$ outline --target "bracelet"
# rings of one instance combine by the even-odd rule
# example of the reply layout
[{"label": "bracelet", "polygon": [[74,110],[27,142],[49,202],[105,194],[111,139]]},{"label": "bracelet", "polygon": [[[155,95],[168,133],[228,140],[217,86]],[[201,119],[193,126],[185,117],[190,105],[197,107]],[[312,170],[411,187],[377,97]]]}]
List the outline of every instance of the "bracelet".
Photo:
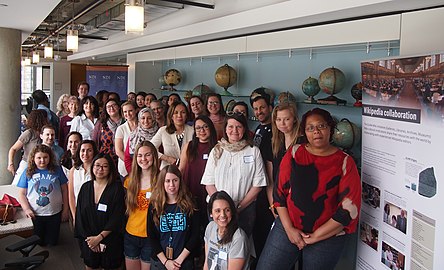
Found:
[{"label": "bracelet", "polygon": [[101,233],[98,234],[102,237],[102,240],[105,238],[103,234]]},{"label": "bracelet", "polygon": [[164,261],[166,262],[163,263],[164,266],[166,266],[166,263],[170,260],[168,259]]},{"label": "bracelet", "polygon": [[269,207],[270,211],[271,210],[275,208],[274,204],[271,204]]}]

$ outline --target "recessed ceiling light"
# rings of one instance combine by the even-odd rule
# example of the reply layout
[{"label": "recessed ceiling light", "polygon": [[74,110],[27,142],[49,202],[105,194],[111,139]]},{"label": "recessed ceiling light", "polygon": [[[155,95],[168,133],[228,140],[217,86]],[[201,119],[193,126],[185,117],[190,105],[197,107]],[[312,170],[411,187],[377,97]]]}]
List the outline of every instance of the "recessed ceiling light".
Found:
[{"label": "recessed ceiling light", "polygon": [[1,3],[0,2],[0,7],[7,7],[8,5],[9,4]]}]

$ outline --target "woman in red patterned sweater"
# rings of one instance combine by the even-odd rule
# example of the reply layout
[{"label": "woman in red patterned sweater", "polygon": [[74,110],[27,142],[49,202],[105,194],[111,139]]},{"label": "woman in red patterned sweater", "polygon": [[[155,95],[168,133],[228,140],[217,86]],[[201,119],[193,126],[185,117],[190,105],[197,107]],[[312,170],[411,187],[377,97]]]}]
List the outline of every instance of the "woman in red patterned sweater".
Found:
[{"label": "woman in red patterned sweater", "polygon": [[258,263],[258,270],[267,269],[290,269],[301,257],[303,260],[303,269],[334,269],[339,259],[348,234],[352,233],[356,230],[361,202],[361,186],[360,177],[353,159],[347,154],[329,143],[335,127],[335,122],[329,112],[316,108],[303,115],[300,129],[305,132],[307,143],[299,145],[295,145],[287,151],[280,165],[278,181],[273,194],[274,200],[272,207],[276,208],[279,215],[273,227]]}]

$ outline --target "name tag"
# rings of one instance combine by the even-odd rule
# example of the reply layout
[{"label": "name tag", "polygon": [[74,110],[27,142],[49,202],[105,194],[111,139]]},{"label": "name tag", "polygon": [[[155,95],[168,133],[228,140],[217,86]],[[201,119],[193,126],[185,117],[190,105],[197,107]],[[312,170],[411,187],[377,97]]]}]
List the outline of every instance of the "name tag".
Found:
[{"label": "name tag", "polygon": [[151,192],[146,192],[146,197],[148,200],[151,196]]},{"label": "name tag", "polygon": [[252,155],[247,155],[249,156],[245,156],[243,157],[244,163],[250,163],[254,162],[254,159]]},{"label": "name tag", "polygon": [[208,154],[203,154],[203,160],[208,160]]},{"label": "name tag", "polygon": [[227,260],[227,252],[220,250],[219,253],[218,257],[223,260]]},{"label": "name tag", "polygon": [[98,207],[98,211],[106,212],[107,210],[107,205],[99,203]]},{"label": "name tag", "polygon": [[68,126],[71,126],[72,122],[73,121],[70,121],[66,122],[67,127]]}]

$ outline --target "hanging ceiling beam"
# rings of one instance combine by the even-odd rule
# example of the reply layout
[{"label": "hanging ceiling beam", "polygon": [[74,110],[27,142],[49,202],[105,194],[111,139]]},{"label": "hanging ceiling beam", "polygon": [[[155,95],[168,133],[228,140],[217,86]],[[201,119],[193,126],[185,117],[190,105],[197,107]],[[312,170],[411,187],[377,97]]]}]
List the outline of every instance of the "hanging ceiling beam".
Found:
[{"label": "hanging ceiling beam", "polygon": [[214,5],[207,4],[184,0],[161,0],[161,1],[174,3],[178,3],[180,4],[193,6],[205,8],[212,9],[216,8],[215,7]]}]

